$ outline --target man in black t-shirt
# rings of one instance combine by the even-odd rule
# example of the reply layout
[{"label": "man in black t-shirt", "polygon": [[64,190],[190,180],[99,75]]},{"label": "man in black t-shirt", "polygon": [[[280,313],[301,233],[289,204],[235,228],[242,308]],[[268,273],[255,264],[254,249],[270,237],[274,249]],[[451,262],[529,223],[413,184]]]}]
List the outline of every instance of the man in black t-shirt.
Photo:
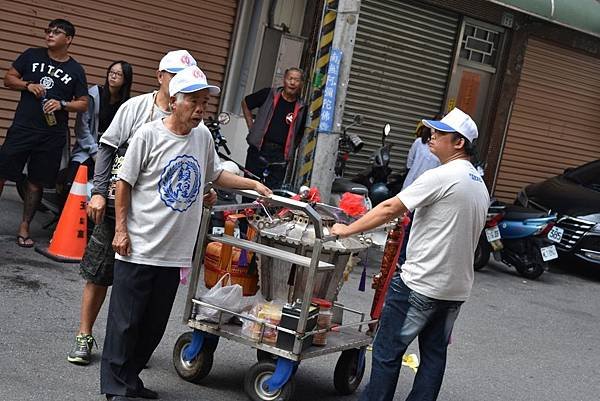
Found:
[{"label": "man in black t-shirt", "polygon": [[[246,168],[259,177],[268,169],[268,175],[264,184],[271,188],[281,188],[285,176],[286,166],[301,138],[306,119],[306,105],[299,97],[303,82],[303,72],[297,68],[289,68],[284,75],[283,88],[265,88],[247,96],[242,102],[242,108],[249,131],[247,138],[249,146],[246,161]],[[251,110],[259,108],[258,112],[254,121]]]},{"label": "man in black t-shirt", "polygon": [[60,164],[62,152],[68,138],[68,112],[85,112],[88,103],[86,75],[82,66],[67,53],[75,33],[75,28],[70,22],[63,19],[52,20],[45,31],[47,48],[31,48],[22,53],[14,62],[4,78],[4,85],[10,89],[21,91],[21,95],[12,124],[8,129],[6,139],[0,150],[0,195],[6,180],[17,181],[21,179],[24,166],[28,164],[28,175],[24,201],[24,212],[17,236],[17,245],[24,247],[31,247],[35,244],[29,236],[29,225],[39,204],[44,186],[53,187]]}]

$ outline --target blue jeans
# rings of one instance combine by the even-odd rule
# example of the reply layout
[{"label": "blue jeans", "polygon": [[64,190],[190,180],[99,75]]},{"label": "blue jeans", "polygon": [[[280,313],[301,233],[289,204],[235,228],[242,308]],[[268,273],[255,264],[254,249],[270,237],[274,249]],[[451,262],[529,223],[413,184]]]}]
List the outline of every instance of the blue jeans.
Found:
[{"label": "blue jeans", "polygon": [[373,357],[370,381],[360,398],[361,401],[391,401],[394,396],[402,361],[402,357],[410,344],[418,335],[419,343],[420,365],[414,380],[412,389],[406,401],[431,401],[436,400],[442,383],[446,362],[447,348],[454,323],[459,313],[463,301],[443,301],[430,298],[409,289],[396,272],[390,284],[376,337],[373,344]]}]

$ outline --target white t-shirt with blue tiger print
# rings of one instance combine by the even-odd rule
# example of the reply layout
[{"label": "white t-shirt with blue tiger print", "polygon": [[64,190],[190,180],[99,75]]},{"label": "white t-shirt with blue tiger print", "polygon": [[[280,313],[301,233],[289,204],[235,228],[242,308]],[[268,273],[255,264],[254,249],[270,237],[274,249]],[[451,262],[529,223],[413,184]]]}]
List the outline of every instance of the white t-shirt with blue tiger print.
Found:
[{"label": "white t-shirt with blue tiger print", "polygon": [[200,223],[202,210],[203,190],[205,183],[216,180],[222,171],[219,159],[215,152],[213,140],[207,127],[202,123],[185,136],[177,135],[166,128],[162,119],[141,126],[131,140],[122,166],[117,177],[127,182],[132,186],[131,202],[127,220],[127,228],[131,243],[132,254],[128,256],[116,255],[116,258],[128,262],[155,266],[178,267],[191,267],[193,250]]}]

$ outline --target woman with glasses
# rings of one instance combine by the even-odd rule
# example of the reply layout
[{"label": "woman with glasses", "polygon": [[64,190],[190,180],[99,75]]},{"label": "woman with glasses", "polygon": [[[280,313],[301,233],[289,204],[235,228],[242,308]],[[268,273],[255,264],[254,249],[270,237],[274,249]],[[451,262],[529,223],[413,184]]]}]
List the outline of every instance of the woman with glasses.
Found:
[{"label": "woman with glasses", "polygon": [[82,113],[78,113],[75,126],[76,142],[72,150],[67,182],[68,184],[72,182],[80,165],[84,164],[88,166],[88,175],[90,179],[93,177],[95,156],[98,149],[98,142],[103,132],[107,129],[121,104],[130,98],[130,94],[133,76],[132,66],[125,61],[120,60],[112,63],[108,68],[104,85],[94,85],[88,89],[89,99],[88,109]]},{"label": "woman with glasses", "polygon": [[[103,133],[107,130],[120,106],[129,99],[133,75],[132,66],[127,62],[120,60],[112,63],[107,70],[105,82],[103,86],[96,85],[89,88],[89,106],[86,112],[78,114],[75,128],[76,134],[76,143],[73,149],[69,175],[69,184],[74,178],[78,167],[82,164],[88,165],[88,179],[93,178],[95,160],[98,149],[98,142]],[[86,280],[81,306],[79,330],[75,339],[75,343],[67,358],[69,362],[82,365],[89,364],[91,355],[90,351],[93,344],[92,329],[106,294],[107,286],[95,284],[97,280],[106,280],[103,272],[107,269],[96,269],[96,275],[92,283],[88,267],[91,263],[89,258],[100,258],[100,262],[96,260],[92,261],[95,265],[99,266],[104,255],[90,255],[87,251],[82,262],[81,274]],[[94,228],[95,236],[107,232],[106,225],[100,224]]]}]

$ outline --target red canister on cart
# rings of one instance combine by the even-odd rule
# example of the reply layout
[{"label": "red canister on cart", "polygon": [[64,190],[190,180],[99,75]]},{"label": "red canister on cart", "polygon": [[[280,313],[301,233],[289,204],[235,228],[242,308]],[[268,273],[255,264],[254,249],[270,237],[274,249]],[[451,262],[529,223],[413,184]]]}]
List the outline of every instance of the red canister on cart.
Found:
[{"label": "red canister on cart", "polygon": [[[331,309],[332,307],[332,302],[324,299],[317,298],[313,298],[312,303],[319,305],[319,313],[317,317],[317,329],[328,329],[331,327],[332,317],[333,314]],[[313,345],[323,346],[327,344],[327,337],[328,331],[323,333],[318,333],[313,336]]]}]

